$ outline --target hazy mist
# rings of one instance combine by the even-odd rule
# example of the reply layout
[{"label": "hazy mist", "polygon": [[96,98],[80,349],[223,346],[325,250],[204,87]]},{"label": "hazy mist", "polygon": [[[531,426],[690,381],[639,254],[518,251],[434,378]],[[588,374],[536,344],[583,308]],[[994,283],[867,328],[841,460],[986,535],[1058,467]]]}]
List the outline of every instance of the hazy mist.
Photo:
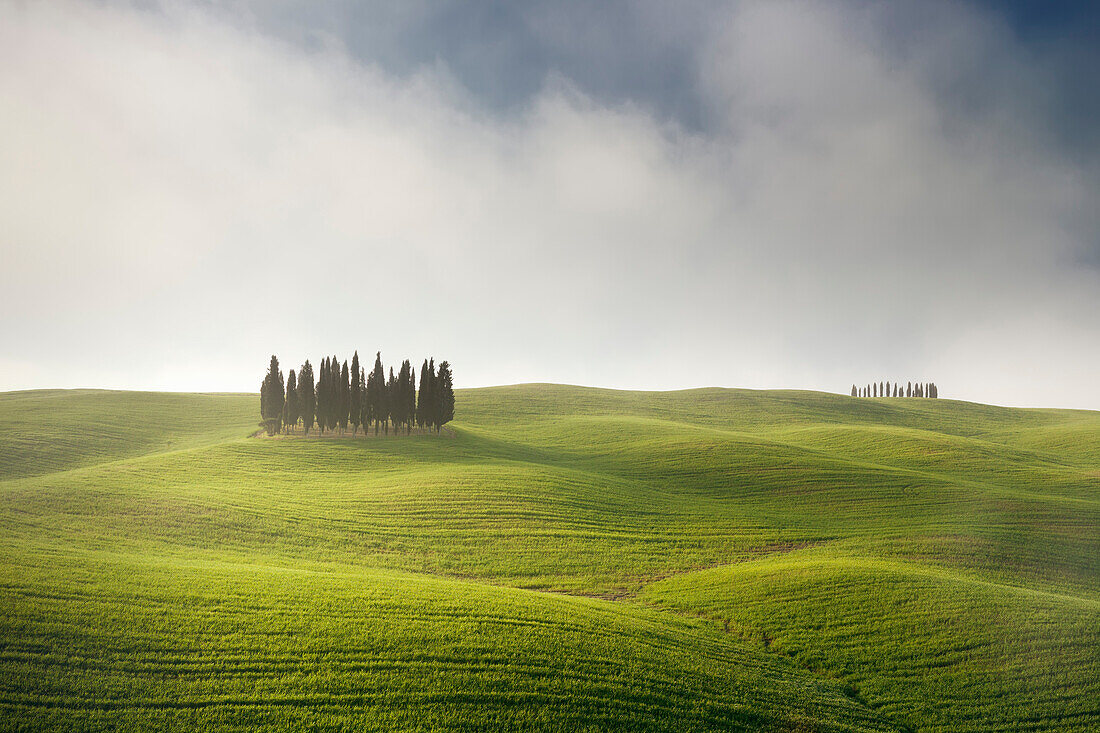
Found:
[{"label": "hazy mist", "polygon": [[705,385],[847,390],[878,379],[935,380],[944,398],[1100,409],[1100,167],[1093,139],[1070,123],[1068,56],[1019,37],[1007,20],[982,7],[921,2],[638,3],[581,12],[582,5],[516,5],[507,11],[466,4],[290,4],[0,3],[0,389],[83,386],[255,392],[271,352],[288,368],[325,354],[382,349],[384,358],[448,358],[460,387],[536,380],[658,390]]}]

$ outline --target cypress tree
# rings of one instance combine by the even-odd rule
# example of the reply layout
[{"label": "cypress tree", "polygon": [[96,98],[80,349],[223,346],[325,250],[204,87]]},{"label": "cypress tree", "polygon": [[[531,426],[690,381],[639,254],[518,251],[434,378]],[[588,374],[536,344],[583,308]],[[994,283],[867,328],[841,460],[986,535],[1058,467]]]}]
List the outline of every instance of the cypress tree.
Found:
[{"label": "cypress tree", "polygon": [[419,396],[416,411],[416,420],[418,428],[422,430],[427,421],[427,417],[426,388],[428,384],[428,362],[426,358],[422,364],[419,382]]},{"label": "cypress tree", "polygon": [[372,372],[367,372],[366,382],[368,394],[367,401],[367,408],[370,414],[370,419],[376,434],[379,428],[378,421],[377,406],[378,396],[377,392],[378,388],[377,381],[372,368]]},{"label": "cypress tree", "polygon": [[299,415],[297,393],[297,380],[295,370],[291,369],[288,374],[286,386],[286,395],[284,413],[284,428],[288,431],[297,425]]},{"label": "cypress tree", "polygon": [[[389,372],[389,379],[386,383],[386,413],[389,417],[389,422],[393,424],[395,434],[397,430],[397,422],[401,401],[398,397],[397,392],[397,381],[394,377],[394,368],[390,365]],[[387,426],[385,434],[389,435],[389,429]]]},{"label": "cypress tree", "polygon": [[394,388],[391,397],[391,411],[394,417],[395,425],[395,430],[400,427],[404,427],[407,433],[412,416],[408,409],[409,402],[408,397],[409,383],[411,376],[411,367],[408,360],[403,360],[394,382]]},{"label": "cypress tree", "polygon": [[360,422],[366,436],[373,417],[369,402],[369,393],[370,377],[361,366],[360,383]]},{"label": "cypress tree", "polygon": [[385,372],[380,357],[380,352],[376,352],[376,361],[368,381],[368,397],[374,422],[375,435],[378,435],[379,423],[389,418],[385,403]]},{"label": "cypress tree", "polygon": [[390,407],[391,415],[393,420],[395,433],[405,424],[405,408],[406,404],[405,389],[406,375],[402,366],[394,377],[392,365],[390,369],[392,386],[390,398]]},{"label": "cypress tree", "polygon": [[316,405],[316,399],[313,368],[308,359],[307,359],[299,371],[298,388],[298,408],[303,424],[304,432],[307,436],[314,424]]},{"label": "cypress tree", "polygon": [[853,383],[851,390],[851,396],[856,398],[857,394],[857,390],[855,385]]},{"label": "cypress tree", "polygon": [[283,410],[285,406],[285,388],[283,375],[278,366],[278,361],[273,354],[271,363],[271,367],[273,374],[273,391],[271,399],[272,401],[272,414],[276,421],[276,433],[281,429],[281,421]]},{"label": "cypress tree", "polygon": [[329,387],[328,374],[329,370],[328,357],[323,357],[320,367],[316,385],[317,398],[316,413],[316,418],[317,426],[323,435],[327,428],[327,415],[329,395]]},{"label": "cypress tree", "polygon": [[434,428],[438,426],[439,412],[438,378],[433,358],[429,358],[429,366],[428,373],[429,377],[428,408],[428,424],[430,428]]},{"label": "cypress tree", "polygon": [[447,360],[440,363],[438,378],[439,408],[439,420],[438,424],[440,428],[454,418],[454,406],[453,377],[449,363]]},{"label": "cypress tree", "polygon": [[354,409],[358,411],[360,425],[361,423],[365,436],[369,427],[370,413],[367,404],[366,378],[364,369],[361,366],[357,377],[358,383],[358,388],[359,400]]},{"label": "cypress tree", "polygon": [[346,359],[342,366],[338,386],[340,396],[340,400],[338,414],[338,422],[342,432],[346,432],[349,420],[350,406],[350,377],[349,366]]},{"label": "cypress tree", "polygon": [[325,392],[326,396],[324,418],[326,430],[332,431],[335,427],[336,402],[338,398],[335,388],[334,370],[339,369],[333,356],[326,359],[325,383]]},{"label": "cypress tree", "polygon": [[338,381],[339,375],[339,363],[335,355],[328,359],[328,368],[326,372],[326,392],[327,396],[326,407],[326,426],[330,431],[334,431],[337,425],[337,420],[339,401]]},{"label": "cypress tree", "polygon": [[327,397],[326,406],[326,428],[330,431],[334,431],[337,426],[338,422],[337,418],[340,398],[338,386],[338,380],[340,369],[339,363],[334,356],[328,358],[328,367],[326,371],[326,393]]},{"label": "cypress tree", "polygon": [[910,380],[907,384],[905,395],[907,397],[911,397],[912,395],[912,384]]},{"label": "cypress tree", "polygon": [[344,391],[341,387],[341,365],[338,359],[334,357],[332,362],[333,366],[333,370],[331,374],[332,404],[331,429],[334,431],[341,426],[340,414],[344,403]]},{"label": "cypress tree", "polygon": [[432,428],[436,425],[437,406],[435,384],[436,380],[434,363],[434,359],[426,360],[422,370],[417,409],[418,423],[423,427]]},{"label": "cypress tree", "polygon": [[366,374],[364,401],[364,423],[365,429],[374,423],[375,427],[375,433],[377,434],[376,416],[375,405],[377,399],[376,394],[377,389],[375,375],[373,368],[372,371]]},{"label": "cypress tree", "polygon": [[336,382],[334,371],[338,371],[338,365],[333,357],[328,357],[326,361],[327,365],[325,376],[325,390],[326,394],[325,415],[325,426],[327,430],[332,431],[334,430],[336,422],[335,418],[338,395],[336,391]]},{"label": "cypress tree", "polygon": [[325,412],[327,404],[327,357],[323,357],[317,377],[316,386],[316,393],[317,397],[315,414],[317,426],[323,435],[326,428]]},{"label": "cypress tree", "polygon": [[268,434],[272,435],[280,430],[285,402],[285,396],[283,376],[280,371],[277,357],[272,355],[269,365],[269,369],[263,381],[260,394],[261,402],[261,416]]},{"label": "cypress tree", "polygon": [[350,373],[349,412],[349,421],[352,426],[354,436],[360,423],[361,413],[360,376],[361,369],[359,363],[357,351],[355,351],[351,362]]},{"label": "cypress tree", "polygon": [[316,425],[322,434],[327,430],[327,421],[325,417],[328,403],[328,361],[327,357],[323,357],[319,367],[315,386],[316,394],[316,404],[315,413]]},{"label": "cypress tree", "polygon": [[415,373],[409,360],[405,360],[402,365],[402,372],[406,375],[404,396],[405,402],[406,430],[406,434],[410,434],[416,415],[416,392]]}]

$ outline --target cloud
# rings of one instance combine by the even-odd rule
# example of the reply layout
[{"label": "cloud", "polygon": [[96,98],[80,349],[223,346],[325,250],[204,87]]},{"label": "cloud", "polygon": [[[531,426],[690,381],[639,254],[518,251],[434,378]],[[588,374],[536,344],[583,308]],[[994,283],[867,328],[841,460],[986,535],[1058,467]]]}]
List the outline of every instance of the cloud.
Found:
[{"label": "cloud", "polygon": [[[0,363],[18,364],[2,387],[83,385],[249,390],[273,350],[290,366],[323,353],[379,348],[389,357],[447,356],[464,385],[541,380],[662,388],[710,384],[832,388],[879,378],[936,379],[945,395],[1015,404],[1100,405],[1100,393],[1088,377],[1099,357],[1100,279],[1086,263],[1097,239],[1095,172],[1046,139],[1042,113],[1045,66],[1019,61],[1015,42],[993,16],[952,5],[770,2],[695,8],[697,23],[666,37],[691,64],[690,79],[707,125],[682,124],[628,95],[600,94],[563,71],[545,74],[535,94],[507,113],[485,105],[444,59],[396,73],[339,41],[298,44],[241,17],[180,4],[154,9],[75,3],[15,5],[0,31],[0,225],[3,253]],[[562,18],[538,17],[535,26],[547,46],[559,42]],[[632,22],[643,28],[661,19],[651,7]]]}]

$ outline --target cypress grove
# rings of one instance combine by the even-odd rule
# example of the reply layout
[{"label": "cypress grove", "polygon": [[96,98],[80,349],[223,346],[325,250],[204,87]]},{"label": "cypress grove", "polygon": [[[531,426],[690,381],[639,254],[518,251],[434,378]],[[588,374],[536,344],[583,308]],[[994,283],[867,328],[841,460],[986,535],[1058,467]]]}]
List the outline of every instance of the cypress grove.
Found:
[{"label": "cypress grove", "polygon": [[347,434],[349,426],[354,437],[361,428],[365,436],[373,426],[374,435],[403,432],[407,436],[415,430],[440,433],[442,426],[454,418],[453,376],[449,362],[441,361],[437,373],[434,357],[424,360],[418,387],[415,371],[410,360],[403,360],[398,371],[391,366],[387,371],[378,352],[371,372],[362,367],[356,350],[350,362],[334,356],[322,358],[316,379],[312,364],[307,359],[297,371],[291,370],[285,383],[277,358],[273,355],[261,386],[261,425],[268,434],[301,432],[306,436],[316,427],[323,435],[325,431]]},{"label": "cypress grove", "polygon": [[908,381],[905,387],[901,386],[900,381],[892,381],[885,380],[877,383],[871,382],[863,388],[853,384],[850,391],[850,397],[903,397],[938,398],[938,387],[934,382],[918,383],[914,385],[913,381]]}]

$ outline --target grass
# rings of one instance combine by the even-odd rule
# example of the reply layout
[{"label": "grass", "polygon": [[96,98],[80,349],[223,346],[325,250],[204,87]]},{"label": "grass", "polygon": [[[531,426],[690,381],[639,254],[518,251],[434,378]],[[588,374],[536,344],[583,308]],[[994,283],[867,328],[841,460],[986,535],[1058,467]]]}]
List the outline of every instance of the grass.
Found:
[{"label": "grass", "polygon": [[642,597],[660,607],[698,613],[717,619],[747,637],[766,641],[770,650],[798,662],[802,666],[840,677],[887,718],[913,730],[953,731],[1090,730],[1100,719],[1100,601],[992,583],[966,575],[934,570],[920,564],[808,551],[683,575],[646,587]]},{"label": "grass", "polygon": [[818,393],[721,390],[642,394],[544,384],[459,391],[454,436],[254,440],[256,396],[49,391],[0,394],[0,718],[8,729],[278,729],[983,730],[1094,730],[1100,715],[1100,413],[1011,409],[944,400],[856,399]]}]

